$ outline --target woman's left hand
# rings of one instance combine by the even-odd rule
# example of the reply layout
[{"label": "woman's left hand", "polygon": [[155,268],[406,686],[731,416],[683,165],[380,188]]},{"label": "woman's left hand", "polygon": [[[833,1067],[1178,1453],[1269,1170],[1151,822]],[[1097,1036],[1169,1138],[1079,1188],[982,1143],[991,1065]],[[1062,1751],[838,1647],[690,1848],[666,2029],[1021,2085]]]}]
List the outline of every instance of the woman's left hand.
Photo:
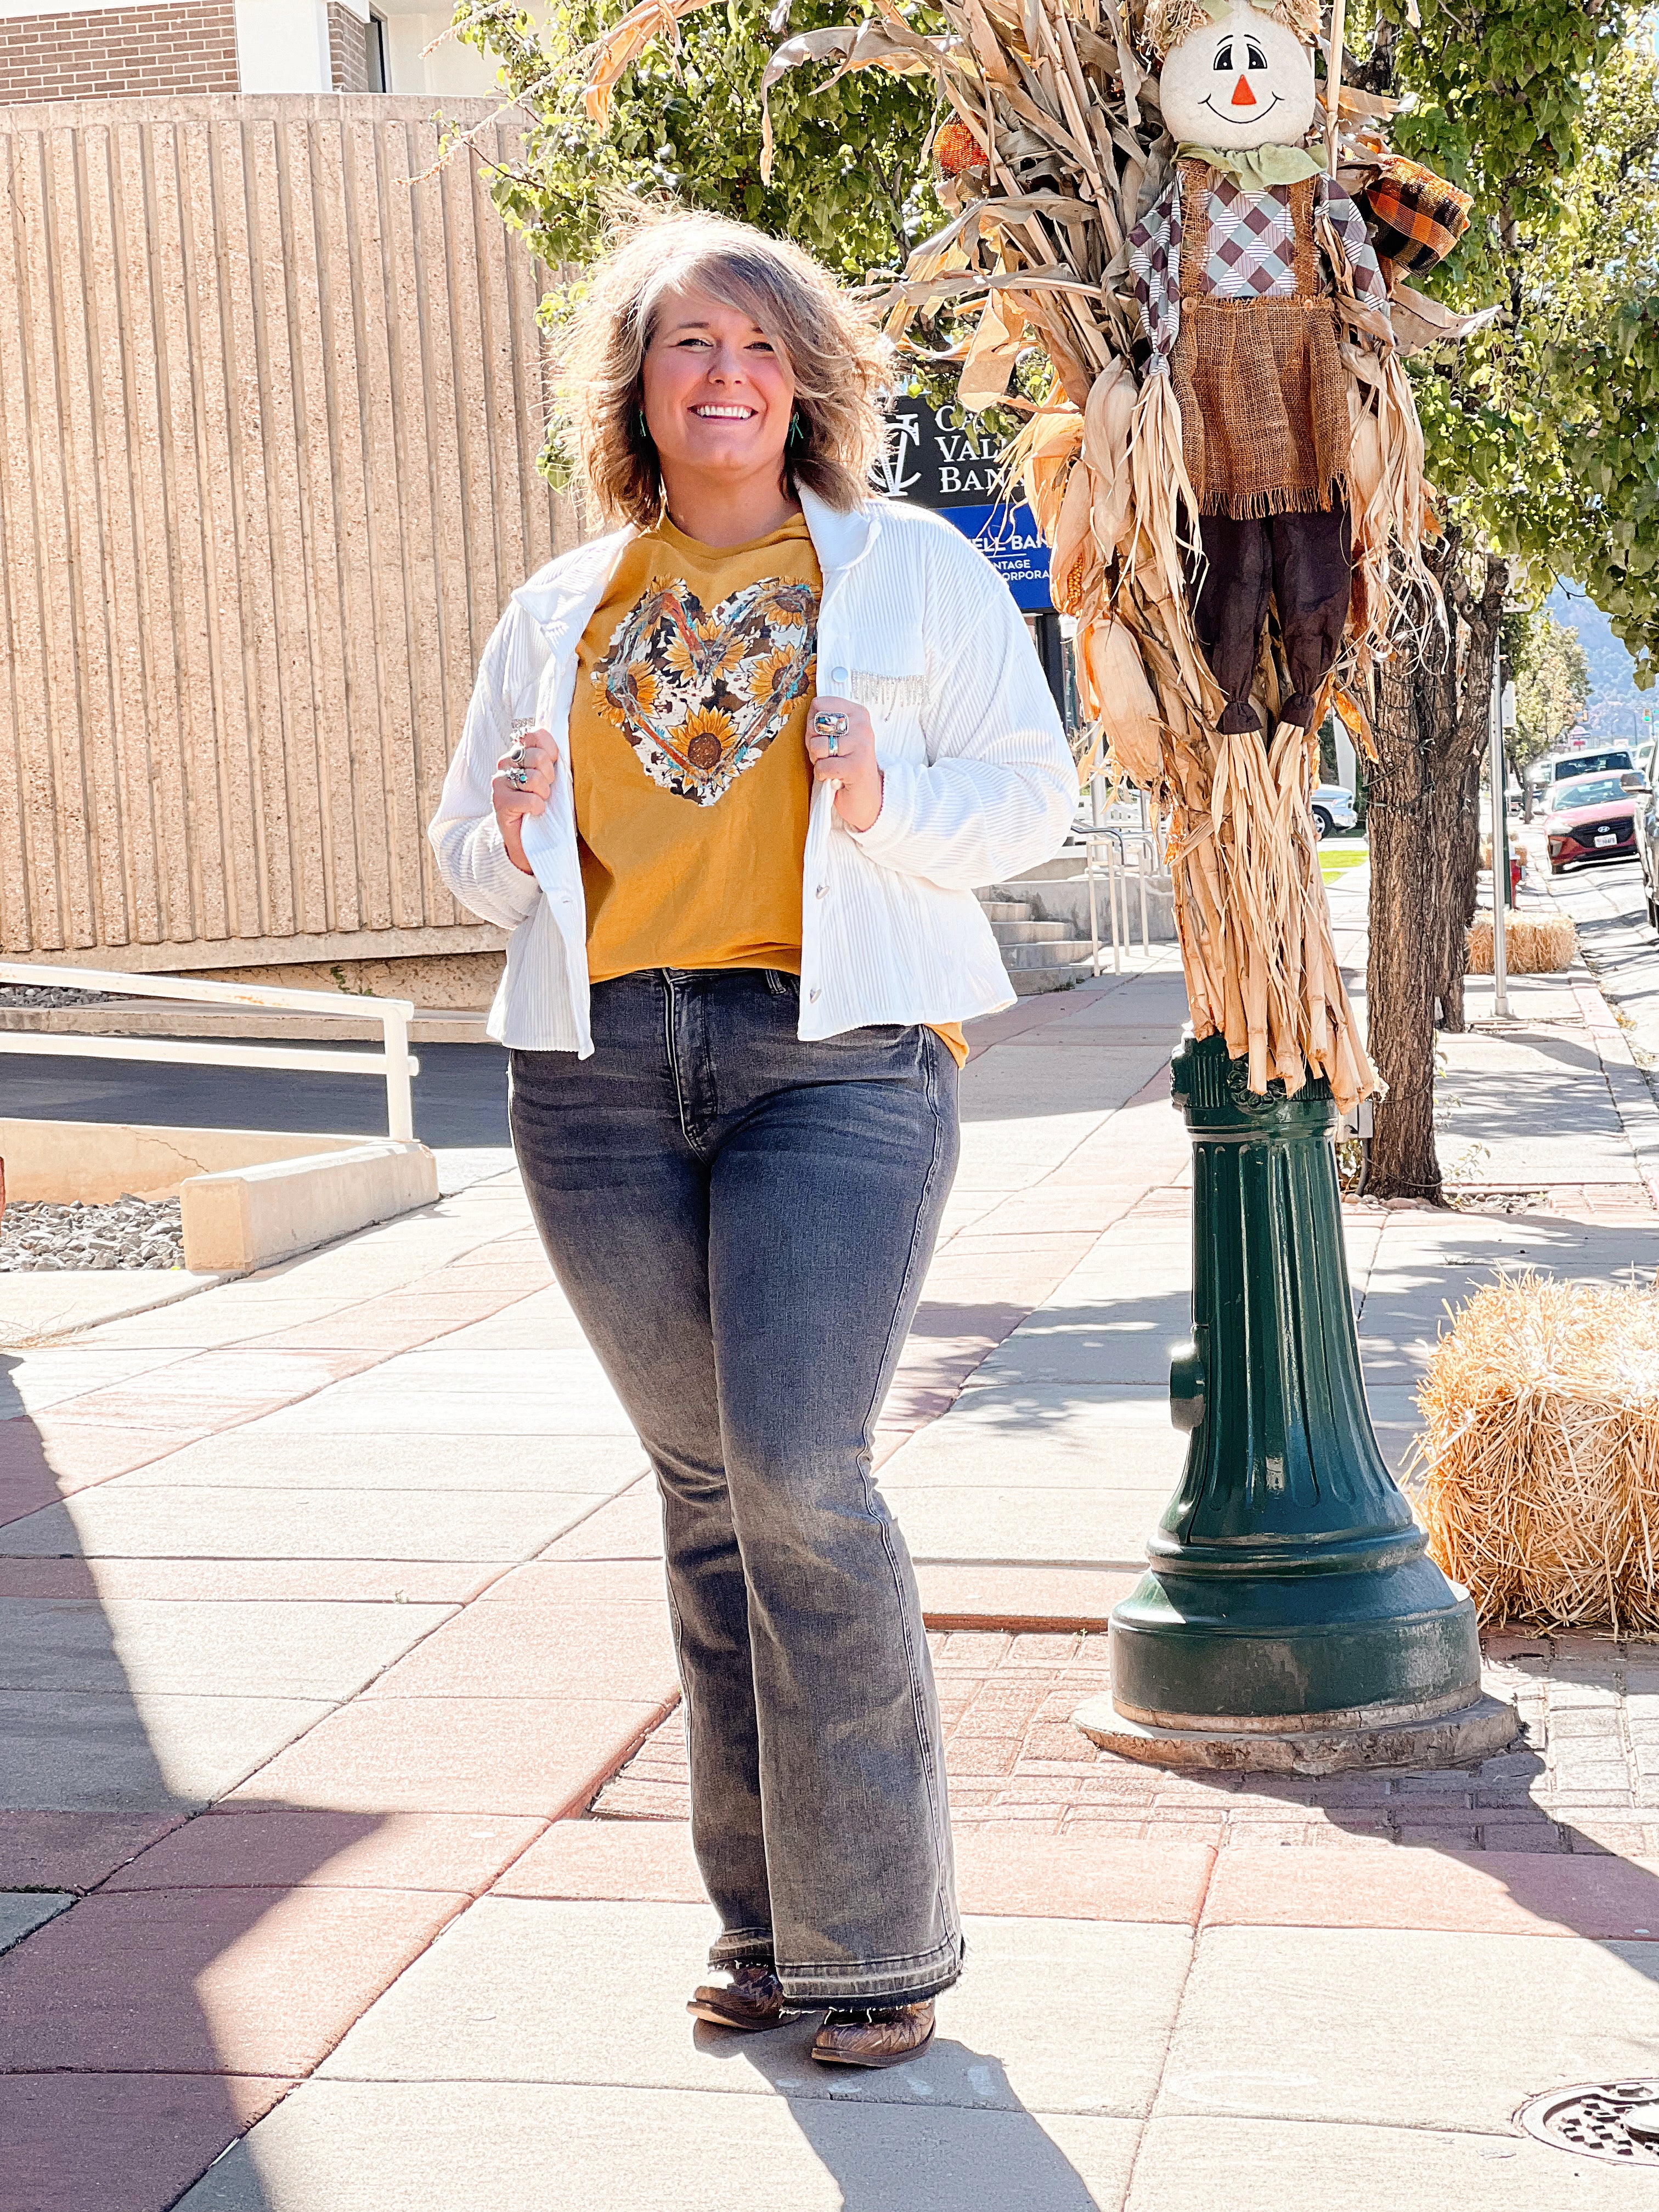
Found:
[{"label": "woman's left hand", "polygon": [[841,787],[835,795],[835,810],[847,827],[858,832],[869,830],[879,816],[883,802],[883,774],[876,758],[874,732],[867,711],[855,702],[826,694],[813,697],[806,717],[805,744],[817,781],[837,781]]}]

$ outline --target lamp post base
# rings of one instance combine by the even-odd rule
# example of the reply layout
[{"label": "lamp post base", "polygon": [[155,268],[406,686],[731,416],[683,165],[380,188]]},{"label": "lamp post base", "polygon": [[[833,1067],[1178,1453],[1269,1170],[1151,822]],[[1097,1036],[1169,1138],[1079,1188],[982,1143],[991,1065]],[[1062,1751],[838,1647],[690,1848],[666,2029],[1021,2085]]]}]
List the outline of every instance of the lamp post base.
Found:
[{"label": "lamp post base", "polygon": [[1109,1638],[1111,1692],[1081,1709],[1075,1723],[1093,1741],[1128,1758],[1175,1766],[1322,1774],[1351,1768],[1461,1765],[1496,1754],[1519,1733],[1515,1709],[1483,1695],[1475,1608],[1427,1555],[1425,1535],[1381,1457],[1367,1408],[1348,1281],[1332,1140],[1337,1113],[1323,1081],[1253,1095],[1219,1035],[1198,1041],[1189,1034],[1173,1065],[1175,1097],[1194,1141],[1194,1334],[1171,1363],[1171,1419],[1191,1438],[1180,1486],[1147,1546],[1148,1572],[1112,1613]]},{"label": "lamp post base", "polygon": [[1509,1749],[1520,1730],[1516,1706],[1487,1695],[1447,1712],[1419,1711],[1410,1707],[1339,1711],[1278,1721],[1269,1725],[1221,1716],[1185,1729],[1137,1720],[1120,1712],[1109,1694],[1087,1700],[1073,1715],[1073,1723],[1099,1747],[1141,1763],[1193,1771],[1251,1771],[1320,1777],[1352,1770],[1441,1769],[1473,1765]]}]

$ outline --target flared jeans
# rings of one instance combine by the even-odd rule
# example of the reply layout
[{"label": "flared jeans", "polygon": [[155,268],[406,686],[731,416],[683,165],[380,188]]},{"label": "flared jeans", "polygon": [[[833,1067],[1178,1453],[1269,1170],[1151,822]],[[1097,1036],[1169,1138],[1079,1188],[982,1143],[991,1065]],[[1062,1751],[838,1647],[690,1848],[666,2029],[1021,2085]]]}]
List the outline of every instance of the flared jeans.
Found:
[{"label": "flared jeans", "polygon": [[955,1981],[962,1955],[937,1702],[910,1557],[872,1474],[872,1432],[915,1310],[957,1162],[956,1066],[945,1046],[925,1027],[869,1027],[818,1042],[799,1040],[797,979],[757,970],[639,972],[594,987],[592,1057],[516,1050],[511,1056],[513,1137],[532,1206],[556,1277],[644,1443],[661,1490],[667,1583],[690,1741],[693,1845],[721,1928],[710,1963],[774,1965],[791,2002],[860,2006],[915,2001]]}]

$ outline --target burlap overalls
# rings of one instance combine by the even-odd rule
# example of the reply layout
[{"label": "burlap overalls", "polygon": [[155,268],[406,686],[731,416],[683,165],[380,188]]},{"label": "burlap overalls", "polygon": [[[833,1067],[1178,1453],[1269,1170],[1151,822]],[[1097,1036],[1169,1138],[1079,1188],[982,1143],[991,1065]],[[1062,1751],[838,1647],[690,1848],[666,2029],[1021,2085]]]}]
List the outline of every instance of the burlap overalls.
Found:
[{"label": "burlap overalls", "polygon": [[1260,728],[1260,718],[1249,696],[1271,595],[1276,605],[1293,688],[1279,716],[1305,729],[1313,720],[1317,691],[1335,659],[1348,613],[1352,573],[1347,476],[1351,441],[1346,377],[1337,347],[1335,301],[1321,285],[1314,229],[1316,179],[1309,178],[1287,188],[1294,237],[1294,294],[1276,297],[1218,299],[1207,289],[1208,198],[1217,173],[1200,161],[1180,164],[1182,217],[1179,327],[1170,371],[1182,415],[1183,457],[1200,507],[1200,538],[1206,562],[1193,605],[1197,635],[1228,702],[1218,726],[1225,733]]}]

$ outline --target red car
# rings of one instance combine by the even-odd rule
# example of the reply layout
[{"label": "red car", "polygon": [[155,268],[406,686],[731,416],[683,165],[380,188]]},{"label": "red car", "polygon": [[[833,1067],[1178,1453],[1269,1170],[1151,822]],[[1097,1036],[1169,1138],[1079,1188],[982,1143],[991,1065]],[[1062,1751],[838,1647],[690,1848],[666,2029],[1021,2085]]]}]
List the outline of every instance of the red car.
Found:
[{"label": "red car", "polygon": [[1551,874],[1558,874],[1571,863],[1601,860],[1621,860],[1637,857],[1634,811],[1638,801],[1617,775],[1575,778],[1558,787],[1558,803],[1544,821]]}]

